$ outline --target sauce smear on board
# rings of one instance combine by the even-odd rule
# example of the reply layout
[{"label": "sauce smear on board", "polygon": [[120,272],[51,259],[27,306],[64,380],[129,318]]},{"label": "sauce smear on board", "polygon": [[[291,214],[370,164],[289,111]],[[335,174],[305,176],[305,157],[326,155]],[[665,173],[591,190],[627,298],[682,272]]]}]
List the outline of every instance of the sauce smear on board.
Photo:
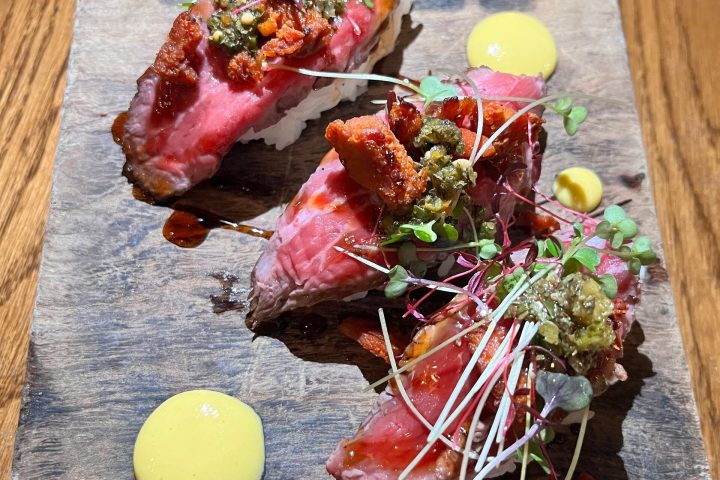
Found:
[{"label": "sauce smear on board", "polygon": [[273,231],[263,229],[242,224],[237,224],[223,219],[209,212],[199,212],[195,213],[178,209],[173,212],[166,222],[163,228],[163,234],[166,239],[177,246],[184,248],[193,248],[202,244],[211,230],[217,228],[227,229],[254,236],[268,239],[272,236]]}]

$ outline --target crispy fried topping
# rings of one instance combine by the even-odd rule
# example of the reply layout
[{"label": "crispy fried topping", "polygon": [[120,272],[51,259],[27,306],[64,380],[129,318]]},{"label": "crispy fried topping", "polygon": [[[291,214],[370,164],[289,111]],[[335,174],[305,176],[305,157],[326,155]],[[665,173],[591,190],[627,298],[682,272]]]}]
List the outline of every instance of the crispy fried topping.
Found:
[{"label": "crispy fried topping", "polygon": [[[383,334],[376,320],[371,320],[366,318],[352,317],[348,317],[342,321],[338,327],[339,331],[350,338],[356,341],[366,350],[389,363],[389,359],[385,343]],[[410,341],[405,334],[396,327],[391,326],[389,329],[389,334],[392,350],[395,356],[401,355]]]},{"label": "crispy fried topping", "polygon": [[418,157],[420,153],[413,145],[413,139],[418,135],[423,124],[422,115],[416,106],[411,103],[398,98],[396,94],[391,91],[388,96],[388,120],[390,128],[401,143],[412,157]]},{"label": "crispy fried topping", "polygon": [[228,64],[227,71],[229,78],[238,82],[257,82],[262,78],[261,63],[257,58],[253,58],[248,52],[242,52],[235,55]]},{"label": "crispy fried topping", "polygon": [[188,11],[180,14],[174,22],[167,39],[161,48],[151,69],[166,81],[179,85],[190,86],[197,84],[197,73],[191,65],[195,50],[203,37],[203,33],[197,21]]},{"label": "crispy fried topping", "polygon": [[326,137],[336,150],[343,164],[351,177],[361,185],[377,193],[391,212],[400,213],[408,210],[425,191],[427,178],[424,169],[418,174],[412,159],[387,125],[377,116],[364,116],[345,121],[337,120],[331,123],[326,130]]},{"label": "crispy fried topping", "polygon": [[333,29],[328,20],[322,17],[319,12],[311,9],[296,10],[291,2],[273,3],[266,12],[269,18],[258,27],[261,33],[266,32],[276,35],[265,43],[261,49],[262,55],[269,58],[290,56],[299,57],[311,55],[328,44]]}]

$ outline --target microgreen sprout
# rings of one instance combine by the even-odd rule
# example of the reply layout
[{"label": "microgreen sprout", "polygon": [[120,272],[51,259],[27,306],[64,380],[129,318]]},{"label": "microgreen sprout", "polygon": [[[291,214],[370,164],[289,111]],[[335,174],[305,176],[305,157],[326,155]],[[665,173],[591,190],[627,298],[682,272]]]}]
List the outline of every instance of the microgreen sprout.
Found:
[{"label": "microgreen sprout", "polygon": [[452,84],[444,83],[438,78],[432,75],[423,78],[419,85],[420,93],[425,99],[425,106],[427,106],[434,101],[440,101],[450,97],[458,96],[459,94],[458,90]]},{"label": "microgreen sprout", "polygon": [[612,300],[617,296],[618,290],[618,286],[617,281],[614,275],[610,274],[604,274],[596,277],[596,279],[600,285],[603,292],[608,298]]},{"label": "microgreen sprout", "polygon": [[193,1],[183,2],[178,5],[183,8],[189,9],[195,5],[197,0],[191,0]]},{"label": "microgreen sprout", "polygon": [[612,247],[616,249],[636,235],[638,231],[636,223],[632,219],[628,218],[623,208],[616,205],[609,205],[603,213],[604,219],[596,226],[595,233],[598,237],[609,240]]},{"label": "microgreen sprout", "polygon": [[[613,255],[622,259],[627,263],[629,272],[635,275],[639,273],[642,266],[651,265],[657,261],[657,256],[652,247],[651,241],[646,236],[637,236],[638,230],[636,223],[628,217],[623,209],[615,204],[606,208],[603,215],[604,219],[596,227],[594,234],[598,237],[608,240],[611,249],[598,249],[598,252]],[[625,242],[635,238],[631,246],[625,245]]]},{"label": "microgreen sprout", "polygon": [[375,7],[375,5],[373,1],[371,0],[363,0],[363,3],[370,9],[374,9]]},{"label": "microgreen sprout", "polygon": [[585,120],[587,118],[588,112],[587,108],[583,106],[573,105],[573,100],[567,96],[563,96],[553,103],[545,103],[546,107],[563,117],[563,125],[568,135],[572,136],[576,134],[579,127]]},{"label": "microgreen sprout", "polygon": [[416,238],[426,243],[432,243],[436,241],[438,237],[436,232],[432,229],[436,221],[432,220],[428,222],[417,224],[403,224],[399,226],[399,231],[402,233],[413,233]]},{"label": "microgreen sprout", "polygon": [[535,386],[537,393],[541,395],[546,403],[545,411],[548,405],[552,406],[548,413],[557,408],[559,408],[567,412],[581,411],[588,406],[593,397],[592,387],[588,379],[583,376],[570,376],[566,374],[550,372],[541,370],[537,372]]},{"label": "microgreen sprout", "polygon": [[405,268],[400,265],[397,265],[391,269],[388,274],[389,279],[384,290],[386,298],[396,298],[401,296],[406,292],[409,285],[408,282],[410,278],[409,272]]},{"label": "microgreen sprout", "polygon": [[483,478],[522,447],[536,436],[544,424],[544,420],[555,410],[559,408],[568,412],[586,409],[592,399],[592,387],[589,381],[584,376],[570,376],[565,374],[548,372],[541,370],[536,374],[536,391],[545,399],[545,404],[538,418],[530,429],[510,446],[483,467],[476,479]]},{"label": "microgreen sprout", "polygon": [[589,247],[579,247],[565,263],[565,272],[570,273],[578,270],[577,264],[581,265],[591,272],[595,272],[597,267],[600,263],[600,257],[597,250]]}]

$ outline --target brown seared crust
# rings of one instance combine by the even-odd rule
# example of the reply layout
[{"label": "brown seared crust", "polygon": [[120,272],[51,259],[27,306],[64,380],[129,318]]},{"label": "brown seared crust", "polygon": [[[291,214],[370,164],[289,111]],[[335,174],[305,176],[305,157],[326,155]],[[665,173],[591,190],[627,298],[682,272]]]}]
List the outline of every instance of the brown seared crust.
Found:
[{"label": "brown seared crust", "polygon": [[203,37],[203,32],[197,21],[190,12],[186,11],[178,16],[174,22],[167,39],[161,48],[151,68],[155,73],[168,82],[180,85],[189,86],[196,85],[198,78],[197,73],[191,65],[195,50]]},{"label": "brown seared crust", "polygon": [[346,121],[336,120],[327,127],[326,137],[338,153],[340,159],[351,177],[362,186],[377,193],[392,213],[405,213],[425,191],[427,179],[425,171],[416,172],[413,160],[383,120],[375,116],[363,116]]}]

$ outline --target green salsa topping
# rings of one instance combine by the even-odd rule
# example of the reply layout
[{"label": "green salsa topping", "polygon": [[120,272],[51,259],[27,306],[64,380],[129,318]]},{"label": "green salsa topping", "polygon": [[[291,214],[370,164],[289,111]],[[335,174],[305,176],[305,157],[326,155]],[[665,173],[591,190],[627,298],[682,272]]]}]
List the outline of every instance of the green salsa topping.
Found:
[{"label": "green salsa topping", "polygon": [[[265,3],[260,3],[252,7],[243,9],[247,5],[255,2],[251,0],[215,0],[219,10],[213,14],[207,22],[209,33],[209,41],[221,47],[227,52],[232,55],[242,52],[247,52],[255,56],[258,50],[269,37],[264,37],[258,26],[267,19]],[[303,9],[313,9],[326,19],[331,20],[345,11],[346,5],[346,0],[302,0]]]},{"label": "green salsa topping", "polygon": [[429,116],[424,116],[422,126],[418,134],[413,140],[413,145],[422,151],[427,151],[436,146],[440,146],[445,147],[445,150],[459,154],[463,153],[464,147],[461,131],[453,122],[445,119],[440,119]]},{"label": "green salsa topping", "polygon": [[592,367],[597,352],[607,349],[615,342],[616,335],[608,319],[613,312],[613,303],[603,292],[600,285],[591,277],[582,273],[573,273],[560,280],[554,272],[535,284],[524,294],[514,302],[509,313],[520,319],[540,322],[539,336],[541,344],[559,356],[567,359],[571,367],[578,373],[584,375]]},{"label": "green salsa topping", "polygon": [[346,0],[303,0],[303,4],[305,8],[311,8],[317,10],[326,20],[332,20],[344,12],[346,8]]},{"label": "green salsa topping", "polygon": [[229,53],[234,54],[245,51],[253,54],[257,52],[259,45],[258,41],[260,34],[257,27],[262,18],[263,14],[258,8],[251,8],[235,14],[231,11],[236,8],[235,2],[232,2],[233,7],[214,13],[207,22],[208,29],[210,33],[209,37],[209,41],[221,47]]},{"label": "green salsa topping", "polygon": [[[465,148],[460,128],[451,121],[424,115],[421,129],[412,142],[413,146],[418,149],[421,156],[415,168],[426,170],[428,181],[427,188],[423,196],[419,198],[409,213],[403,218],[387,217],[384,221],[385,231],[391,235],[390,244],[394,238],[400,238],[398,231],[407,231],[408,226],[430,225],[440,238],[453,241],[458,240],[456,225],[458,219],[462,214],[464,205],[468,203],[466,189],[475,185],[476,175],[469,160],[454,158],[463,153]],[[483,222],[478,226],[481,233],[478,238],[494,238],[496,229],[493,221]]]}]

